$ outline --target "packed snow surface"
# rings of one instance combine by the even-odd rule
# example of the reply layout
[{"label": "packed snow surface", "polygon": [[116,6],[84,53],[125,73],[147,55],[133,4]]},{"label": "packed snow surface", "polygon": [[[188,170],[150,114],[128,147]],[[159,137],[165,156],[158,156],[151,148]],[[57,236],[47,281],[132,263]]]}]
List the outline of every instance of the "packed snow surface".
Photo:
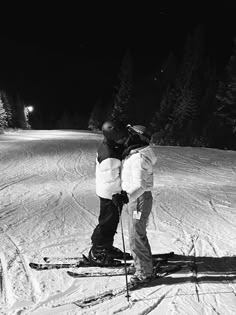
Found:
[{"label": "packed snow surface", "polygon": [[[219,314],[223,315],[236,314],[236,152],[202,148],[156,146],[154,149],[158,159],[155,165],[154,204],[148,227],[148,235],[153,253],[162,253],[174,251],[180,261],[187,262],[186,267],[176,273],[161,279],[157,285],[133,291],[129,303],[124,294],[102,301],[97,304],[83,308],[72,302],[125,285],[125,276],[75,279],[69,276],[66,269],[42,271],[37,271],[29,267],[30,262],[43,262],[43,256],[73,257],[87,254],[91,245],[90,237],[96,224],[99,211],[99,203],[95,193],[95,160],[96,150],[102,139],[102,134],[85,131],[63,130],[38,131],[28,130],[0,135],[0,310],[0,314],[28,314],[33,315],[58,314],[177,314]],[[126,249],[129,250],[126,216],[126,207],[122,214]],[[120,224],[113,244],[122,249]]]}]

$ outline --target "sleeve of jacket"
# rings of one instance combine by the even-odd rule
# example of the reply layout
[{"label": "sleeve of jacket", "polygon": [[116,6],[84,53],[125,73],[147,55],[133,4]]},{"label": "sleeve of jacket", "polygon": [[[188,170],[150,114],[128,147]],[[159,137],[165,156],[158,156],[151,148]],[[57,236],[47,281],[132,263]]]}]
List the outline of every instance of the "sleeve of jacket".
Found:
[{"label": "sleeve of jacket", "polygon": [[132,164],[132,178],[133,178],[132,182],[133,184],[131,190],[128,192],[130,201],[132,201],[136,199],[143,194],[146,189],[147,181],[148,170],[151,166],[151,162],[140,154],[141,153],[138,153]]}]

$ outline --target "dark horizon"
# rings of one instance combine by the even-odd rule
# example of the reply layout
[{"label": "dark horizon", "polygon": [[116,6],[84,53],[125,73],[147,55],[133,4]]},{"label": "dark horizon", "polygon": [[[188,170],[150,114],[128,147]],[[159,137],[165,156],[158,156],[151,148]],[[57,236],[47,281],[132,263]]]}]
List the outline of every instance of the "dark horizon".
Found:
[{"label": "dark horizon", "polygon": [[13,23],[4,24],[0,31],[0,37],[3,48],[0,53],[0,58],[2,62],[0,78],[1,89],[11,93],[17,93],[27,103],[34,105],[35,109],[45,114],[62,113],[64,109],[87,115],[99,97],[113,88],[116,83],[122,59],[127,49],[130,49],[134,62],[136,76],[140,80],[149,74],[155,72],[171,51],[175,54],[177,58],[181,59],[188,35],[192,34],[197,25],[202,25],[205,32],[206,51],[210,58],[216,62],[217,71],[221,72],[226,65],[233,50],[233,40],[236,35],[236,24],[233,7],[227,6],[216,6],[209,8],[198,6],[181,7],[172,5],[155,9],[148,9],[140,7],[138,11],[127,10],[120,8],[106,11],[101,8],[90,12],[82,9],[76,11],[59,8],[59,14],[51,9],[28,14],[28,11],[22,11]]}]

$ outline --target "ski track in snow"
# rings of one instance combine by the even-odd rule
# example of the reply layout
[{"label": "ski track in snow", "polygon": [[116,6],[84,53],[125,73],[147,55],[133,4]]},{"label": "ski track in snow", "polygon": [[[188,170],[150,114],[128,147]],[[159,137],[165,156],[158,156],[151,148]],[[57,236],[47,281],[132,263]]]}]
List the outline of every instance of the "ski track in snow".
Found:
[{"label": "ski track in snow", "polygon": [[[90,236],[96,224],[99,211],[99,204],[95,192],[95,156],[97,147],[102,138],[100,134],[74,131],[20,131],[15,133],[0,136],[0,241],[1,245],[0,260],[0,314],[18,315],[75,314],[196,314],[235,314],[236,304],[236,223],[235,215],[236,207],[236,152],[201,148],[155,147],[158,160],[155,166],[154,203],[148,226],[149,238],[153,252],[168,252],[172,250],[176,253],[175,259],[187,263],[187,268],[160,280],[159,285],[132,291],[129,305],[124,294],[116,296],[85,308],[81,308],[74,304],[76,300],[121,287],[125,284],[124,276],[112,277],[74,279],[68,276],[64,270],[36,271],[29,268],[29,261],[42,262],[43,256],[79,256],[91,247]],[[122,248],[121,235],[119,225],[114,245]],[[122,213],[125,232],[125,240],[128,244],[126,213],[125,208]]]}]

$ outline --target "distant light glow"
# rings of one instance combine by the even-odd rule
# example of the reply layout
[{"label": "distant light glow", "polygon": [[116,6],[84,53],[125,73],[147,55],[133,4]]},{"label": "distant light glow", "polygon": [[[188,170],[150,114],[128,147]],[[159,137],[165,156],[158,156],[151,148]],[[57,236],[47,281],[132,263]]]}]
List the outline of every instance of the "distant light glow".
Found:
[{"label": "distant light glow", "polygon": [[33,106],[28,106],[27,109],[30,113],[31,112],[34,110]]}]

